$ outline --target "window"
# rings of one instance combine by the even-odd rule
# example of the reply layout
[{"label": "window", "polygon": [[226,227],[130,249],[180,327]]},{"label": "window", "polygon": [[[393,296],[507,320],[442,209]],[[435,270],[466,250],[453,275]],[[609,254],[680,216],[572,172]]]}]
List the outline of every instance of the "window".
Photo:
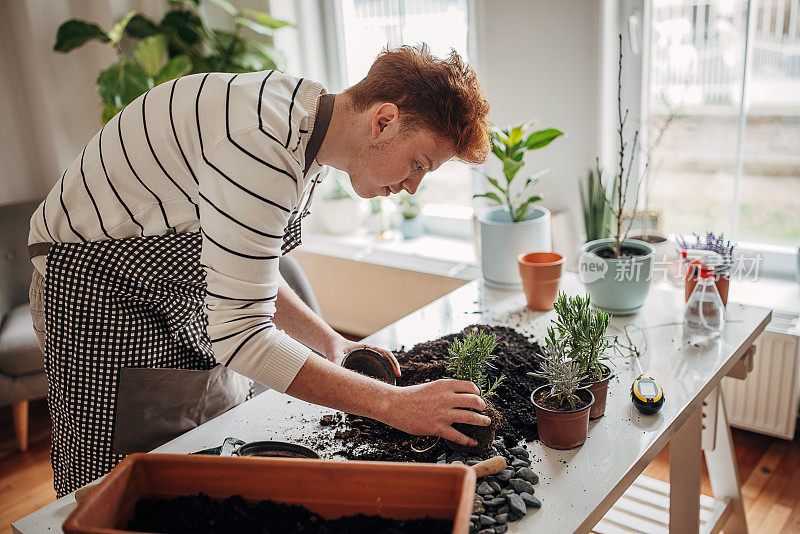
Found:
[{"label": "window", "polygon": [[[800,242],[800,1],[788,0],[651,0],[648,99],[652,140],[657,143],[651,155],[651,167],[647,187],[648,207],[662,212],[665,230],[670,233],[723,232],[741,242],[753,241],[763,245],[790,245],[795,249]],[[670,122],[658,143],[658,133],[666,122]]]},{"label": "window", "polygon": [[[383,48],[426,43],[434,55],[444,58],[453,48],[468,62],[468,0],[341,0],[339,4],[340,40],[343,51],[341,58],[344,86],[352,85],[365,76],[374,59]],[[425,204],[441,204],[471,206],[472,189],[469,167],[452,160],[424,178],[420,194]]]}]

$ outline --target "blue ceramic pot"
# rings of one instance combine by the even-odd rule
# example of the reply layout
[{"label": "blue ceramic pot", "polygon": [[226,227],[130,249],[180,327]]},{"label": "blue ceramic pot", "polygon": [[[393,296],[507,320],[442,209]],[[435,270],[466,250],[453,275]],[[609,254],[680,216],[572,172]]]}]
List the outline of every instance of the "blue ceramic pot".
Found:
[{"label": "blue ceramic pot", "polygon": [[655,251],[654,247],[646,242],[634,239],[628,239],[623,242],[623,247],[635,249],[640,252],[638,256],[606,259],[597,255],[598,251],[608,248],[614,244],[614,239],[608,238],[588,242],[582,248],[579,263],[579,275],[590,294],[592,305],[614,315],[625,315],[634,313],[643,306],[650,289],[654,263]]},{"label": "blue ceramic pot", "polygon": [[419,215],[411,219],[403,218],[400,227],[401,232],[405,239],[411,239],[419,237],[424,234],[424,223],[421,216]]}]

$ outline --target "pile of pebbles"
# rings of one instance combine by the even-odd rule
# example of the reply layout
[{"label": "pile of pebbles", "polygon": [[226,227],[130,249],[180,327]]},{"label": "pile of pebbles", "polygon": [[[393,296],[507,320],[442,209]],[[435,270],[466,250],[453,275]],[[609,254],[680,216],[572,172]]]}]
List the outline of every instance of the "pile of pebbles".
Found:
[{"label": "pile of pebbles", "polygon": [[517,521],[527,514],[528,509],[541,509],[542,503],[534,494],[534,485],[538,484],[540,478],[530,467],[530,457],[528,452],[523,446],[506,447],[500,439],[494,441],[490,450],[480,456],[465,457],[462,453],[443,454],[437,459],[437,463],[463,463],[467,465],[474,465],[487,458],[499,455],[506,457],[508,467],[499,473],[479,479],[477,487],[471,519],[470,534],[504,534],[508,529],[508,523]]}]

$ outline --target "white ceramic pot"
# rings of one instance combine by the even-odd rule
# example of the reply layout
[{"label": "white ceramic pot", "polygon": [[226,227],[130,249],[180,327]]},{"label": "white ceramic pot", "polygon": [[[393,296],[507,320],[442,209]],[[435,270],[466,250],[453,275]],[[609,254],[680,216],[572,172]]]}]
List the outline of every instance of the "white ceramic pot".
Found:
[{"label": "white ceramic pot", "polygon": [[337,235],[347,234],[353,232],[360,227],[364,219],[365,213],[364,204],[360,199],[350,198],[345,199],[329,200],[322,200],[315,202],[312,209],[325,230],[330,234]]},{"label": "white ceramic pot", "polygon": [[482,269],[484,281],[491,286],[506,288],[521,288],[521,280],[518,268],[517,258],[521,253],[536,252],[552,252],[551,215],[548,209],[541,206],[531,208],[527,219],[517,223],[513,223],[507,210],[501,205],[484,210],[477,215],[480,228],[480,244]]}]

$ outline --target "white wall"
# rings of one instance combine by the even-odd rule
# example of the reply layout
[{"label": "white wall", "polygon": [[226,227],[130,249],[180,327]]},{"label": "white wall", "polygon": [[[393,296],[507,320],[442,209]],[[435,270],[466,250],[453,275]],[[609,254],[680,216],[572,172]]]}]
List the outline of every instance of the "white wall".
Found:
[{"label": "white wall", "polygon": [[553,210],[570,209],[576,229],[582,228],[577,181],[593,163],[599,149],[598,143],[600,83],[599,52],[602,5],[601,0],[476,0],[477,60],[479,77],[491,103],[491,119],[499,126],[515,124],[527,119],[539,119],[539,127],[557,127],[568,134],[543,150],[530,153],[527,158],[530,175],[546,167],[552,167],[552,172],[541,180],[536,192],[544,197],[544,205]]}]

